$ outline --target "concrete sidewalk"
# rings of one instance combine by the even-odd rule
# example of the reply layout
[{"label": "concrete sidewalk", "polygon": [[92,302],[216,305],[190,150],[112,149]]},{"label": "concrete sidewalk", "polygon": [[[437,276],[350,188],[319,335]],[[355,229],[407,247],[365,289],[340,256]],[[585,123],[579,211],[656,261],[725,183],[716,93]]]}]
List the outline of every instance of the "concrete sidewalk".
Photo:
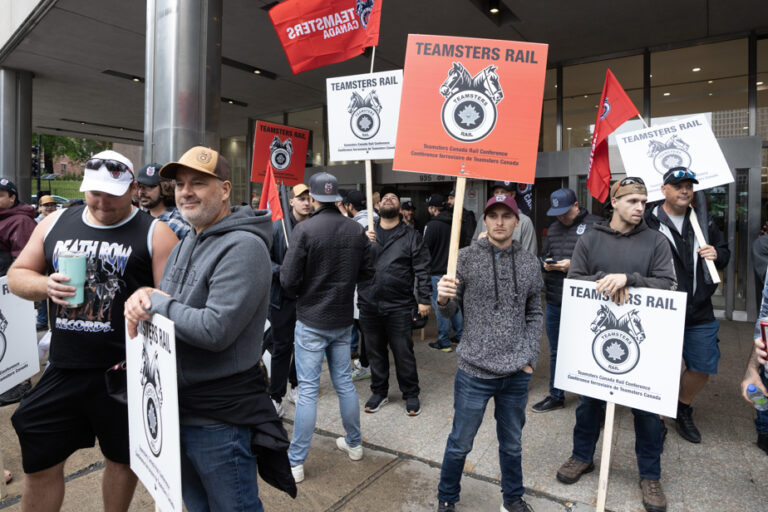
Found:
[{"label": "concrete sidewalk", "polygon": [[[305,468],[306,480],[299,485],[299,495],[295,501],[260,481],[260,493],[267,511],[428,511],[436,509],[435,494],[444,447],[451,425],[456,354],[432,350],[426,343],[434,338],[434,326],[429,326],[424,342],[415,334],[423,413],[417,417],[407,417],[392,368],[389,403],[376,414],[361,414],[362,429],[366,450],[364,460],[353,462],[335,448],[335,438],[343,433],[336,399],[327,372],[323,373],[318,410],[317,430]],[[738,386],[751,345],[752,324],[723,321],[720,332],[722,357],[719,371],[694,403],[694,417],[704,439],[698,446],[687,442],[676,434],[674,420],[666,420],[669,431],[662,460],[663,482],[670,511],[764,511],[768,502],[768,456],[756,447],[752,408],[741,399]],[[529,411],[523,437],[523,467],[528,500],[537,512],[562,511],[583,511],[594,509],[598,471],[585,476],[571,487],[557,482],[555,472],[570,454],[576,397],[568,393],[565,409],[543,414],[530,413],[530,405],[544,397],[548,388],[548,343],[543,336],[539,366],[531,382]],[[501,502],[500,477],[493,407],[491,403],[466,465],[459,511],[497,512]],[[614,511],[643,511],[634,452],[634,432],[631,412],[622,406],[617,408],[607,508]],[[65,469],[69,479],[63,510],[81,512],[102,511],[100,484],[102,468],[99,449],[82,451],[71,458]],[[20,510],[21,470],[18,442],[8,419],[16,406],[0,408],[0,440],[5,464],[16,476],[0,509]],[[153,511],[152,500],[143,488],[139,489],[130,510]],[[361,408],[369,396],[369,381],[356,382]],[[290,433],[293,405],[286,401],[286,427]],[[595,459],[599,462],[601,439]]]}]

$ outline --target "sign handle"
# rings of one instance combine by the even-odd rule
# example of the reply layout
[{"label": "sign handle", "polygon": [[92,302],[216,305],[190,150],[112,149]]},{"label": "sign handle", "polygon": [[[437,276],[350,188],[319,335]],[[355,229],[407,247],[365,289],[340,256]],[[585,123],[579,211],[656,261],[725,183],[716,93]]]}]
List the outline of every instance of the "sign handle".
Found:
[{"label": "sign handle", "polygon": [[[366,203],[368,222],[368,230],[374,230],[374,222],[373,217],[374,207],[372,203],[372,197],[373,193],[372,186],[372,171],[371,160],[367,159],[365,162],[366,196]],[[370,68],[369,73],[373,73],[376,48],[375,45],[372,49]]]},{"label": "sign handle", "polygon": [[603,440],[598,487],[598,495],[597,499],[596,512],[604,512],[607,493],[608,477],[609,476],[611,451],[613,436],[615,405],[613,402],[606,402],[606,411],[603,435]]},{"label": "sign handle", "polygon": [[[706,241],[694,210],[692,209],[690,213],[689,218],[697,240],[700,247],[707,245]],[[713,283],[717,284],[721,282],[719,275],[715,266],[714,261],[702,258],[706,265]]]},{"label": "sign handle", "polygon": [[456,276],[462,215],[466,183],[466,177],[458,176],[456,183],[456,191],[452,221],[448,260],[447,267],[447,275],[452,278]]}]

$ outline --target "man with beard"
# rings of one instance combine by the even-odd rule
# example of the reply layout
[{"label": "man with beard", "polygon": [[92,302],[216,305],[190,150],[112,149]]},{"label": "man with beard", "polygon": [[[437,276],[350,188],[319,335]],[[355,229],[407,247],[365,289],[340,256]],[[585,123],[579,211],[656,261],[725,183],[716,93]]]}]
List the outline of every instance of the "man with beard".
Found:
[{"label": "man with beard", "polygon": [[147,212],[154,217],[166,223],[174,232],[178,239],[183,239],[186,235],[190,228],[189,224],[185,221],[178,209],[172,206],[166,205],[166,198],[162,189],[163,180],[158,172],[162,166],[156,163],[150,163],[141,168],[137,176],[139,204],[142,210]]},{"label": "man with beard", "polygon": [[269,303],[271,220],[266,210],[253,211],[249,206],[230,207],[229,201],[232,188],[229,163],[215,150],[198,146],[190,149],[176,162],[167,163],[161,171],[164,178],[176,180],[175,196],[184,217],[195,229],[171,251],[158,288],[145,287],[133,294],[126,303],[127,330],[135,337],[139,323],[157,312],[175,322],[178,382],[182,492],[188,512],[262,512],[263,508],[258,494],[257,471],[274,458],[254,454],[251,445],[263,442],[266,427],[283,442],[282,471],[270,475],[293,489],[285,450],[287,439],[266,392],[264,372],[260,368],[261,342]]},{"label": "man with beard", "polygon": [[388,400],[389,361],[388,346],[392,350],[398,383],[406,404],[406,414],[413,417],[421,413],[418,378],[412,338],[413,313],[417,306],[413,291],[415,282],[418,297],[418,314],[425,317],[429,312],[431,289],[429,274],[429,254],[419,233],[399,220],[400,202],[395,189],[386,187],[380,191],[381,200],[379,212],[380,220],[367,234],[372,243],[371,251],[376,271],[373,278],[359,285],[359,296],[360,322],[365,338],[367,354],[371,370],[371,387],[372,395],[365,405],[365,412],[376,413]]}]

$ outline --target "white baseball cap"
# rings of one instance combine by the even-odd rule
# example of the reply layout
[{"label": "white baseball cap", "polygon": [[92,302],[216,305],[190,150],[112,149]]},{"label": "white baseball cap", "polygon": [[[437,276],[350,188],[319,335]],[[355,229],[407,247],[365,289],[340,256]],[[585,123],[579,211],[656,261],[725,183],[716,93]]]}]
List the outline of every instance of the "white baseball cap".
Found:
[{"label": "white baseball cap", "polygon": [[116,196],[124,196],[134,179],[134,172],[132,162],[121,154],[111,150],[107,150],[99,153],[90,158],[85,164],[84,177],[80,188],[80,192],[97,191]]}]

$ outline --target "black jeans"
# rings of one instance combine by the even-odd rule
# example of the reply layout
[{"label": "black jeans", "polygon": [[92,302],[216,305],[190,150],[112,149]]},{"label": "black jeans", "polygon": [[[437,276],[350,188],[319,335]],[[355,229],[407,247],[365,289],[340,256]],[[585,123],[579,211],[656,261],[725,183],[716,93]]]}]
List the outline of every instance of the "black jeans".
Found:
[{"label": "black jeans", "polygon": [[365,346],[371,370],[371,392],[386,397],[388,393],[389,362],[388,345],[392,352],[395,364],[397,380],[404,400],[411,397],[418,397],[419,393],[418,376],[412,338],[412,323],[411,310],[407,309],[385,313],[375,313],[360,311],[360,324],[365,337]]},{"label": "black jeans", "polygon": [[280,402],[287,391],[287,383],[290,379],[292,387],[297,388],[298,384],[293,356],[294,348],[294,333],[296,321],[296,300],[283,298],[280,309],[270,306],[270,318],[273,342],[271,365],[271,378],[269,388],[269,396],[276,401]]}]

